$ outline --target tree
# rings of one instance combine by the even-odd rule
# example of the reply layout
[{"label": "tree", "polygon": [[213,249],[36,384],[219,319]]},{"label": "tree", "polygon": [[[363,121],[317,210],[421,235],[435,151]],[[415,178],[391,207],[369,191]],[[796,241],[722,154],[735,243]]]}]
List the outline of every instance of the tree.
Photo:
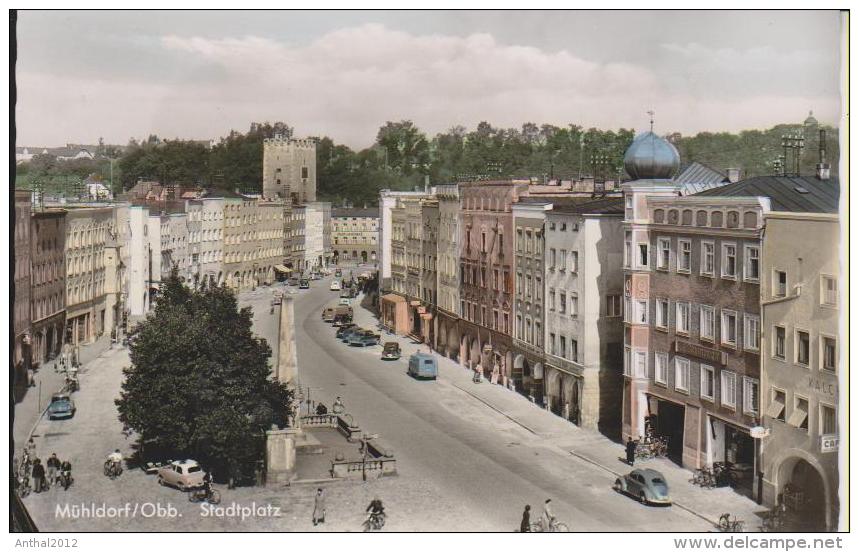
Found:
[{"label": "tree", "polygon": [[403,120],[399,122],[388,121],[377,133],[376,143],[387,152],[387,165],[405,175],[409,175],[413,173],[425,173],[430,161],[428,143],[425,135],[409,120]]},{"label": "tree", "polygon": [[180,282],[176,268],[164,283],[153,313],[141,325],[131,348],[131,366],[124,369],[125,379],[117,404],[120,420],[126,429],[135,431],[148,450],[155,449],[170,457],[192,457],[217,473],[238,479],[248,479],[265,453],[265,432],[273,423],[284,428],[287,424],[287,407],[293,394],[285,385],[270,379],[271,369],[268,362],[271,351],[265,340],[257,338],[252,334],[252,313],[250,308],[238,309],[235,295],[225,287],[205,287],[198,291],[189,290]]}]

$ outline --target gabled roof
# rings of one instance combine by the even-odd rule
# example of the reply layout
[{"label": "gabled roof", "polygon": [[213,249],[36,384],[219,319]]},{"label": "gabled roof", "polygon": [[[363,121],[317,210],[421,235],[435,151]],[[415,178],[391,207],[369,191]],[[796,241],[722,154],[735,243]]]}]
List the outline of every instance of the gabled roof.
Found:
[{"label": "gabled roof", "polygon": [[695,161],[686,166],[674,180],[683,186],[683,195],[690,195],[730,183],[726,175],[707,166],[699,162]]},{"label": "gabled roof", "polygon": [[813,213],[838,213],[839,206],[840,184],[837,176],[832,176],[827,180],[821,180],[815,177],[758,176],[695,194],[699,196],[724,196],[728,197],[747,196],[760,196],[770,198],[772,211],[808,212]]},{"label": "gabled roof", "polygon": [[555,213],[574,214],[623,214],[624,210],[623,197],[579,197],[563,197],[541,198],[528,197],[520,199],[520,203],[551,203],[553,207],[547,214]]}]

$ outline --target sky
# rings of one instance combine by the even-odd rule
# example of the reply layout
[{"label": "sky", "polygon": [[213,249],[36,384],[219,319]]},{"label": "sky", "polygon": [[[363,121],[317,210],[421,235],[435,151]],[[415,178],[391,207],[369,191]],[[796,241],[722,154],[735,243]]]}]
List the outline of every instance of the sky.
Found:
[{"label": "sky", "polygon": [[779,123],[801,122],[811,109],[821,123],[840,125],[840,14],[836,11],[290,11],[279,12],[203,11],[21,11],[17,23],[17,145],[56,146],[68,143],[123,143],[155,134],[163,138],[218,139],[233,130],[246,131],[252,121],[283,121],[294,127],[296,136],[327,136],[356,149],[372,145],[379,127],[389,120],[410,119],[430,136],[459,124],[472,129],[482,120],[501,127],[519,127],[525,122],[645,130],[650,109],[655,112],[655,131],[689,134],[771,127]]}]

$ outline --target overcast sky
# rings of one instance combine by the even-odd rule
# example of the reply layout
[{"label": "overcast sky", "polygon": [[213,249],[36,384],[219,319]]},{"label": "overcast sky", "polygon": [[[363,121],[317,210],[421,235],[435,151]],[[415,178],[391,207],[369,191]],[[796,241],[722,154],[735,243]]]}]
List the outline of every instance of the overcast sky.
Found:
[{"label": "overcast sky", "polygon": [[835,11],[654,12],[378,12],[46,12],[22,11],[18,16],[17,125],[18,145],[43,146],[96,142],[121,143],[153,133],[165,138],[219,138],[233,129],[244,131],[252,121],[281,120],[295,126],[297,136],[327,135],[356,149],[370,145],[386,120],[411,119],[430,135],[458,124],[473,128],[481,119],[506,128],[526,122],[645,129],[648,109],[655,110],[657,132],[735,131],[803,120],[811,108],[821,122],[838,125],[840,109],[839,13]]}]

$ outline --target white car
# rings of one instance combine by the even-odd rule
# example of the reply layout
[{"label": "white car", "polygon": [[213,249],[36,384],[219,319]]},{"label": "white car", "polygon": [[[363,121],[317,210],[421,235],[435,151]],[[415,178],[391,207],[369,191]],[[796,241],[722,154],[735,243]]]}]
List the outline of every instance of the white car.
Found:
[{"label": "white car", "polygon": [[158,483],[163,486],[166,485],[172,486],[184,491],[188,489],[202,487],[205,473],[197,462],[193,460],[187,459],[188,460],[175,461],[171,462],[167,465],[161,467],[158,471]]},{"label": "white car", "polygon": [[341,289],[341,285],[339,280],[334,280],[330,285],[330,291],[340,291]]},{"label": "white car", "polygon": [[345,298],[340,298],[339,301],[338,305],[346,306],[350,306],[351,305],[350,300],[351,299]]}]

